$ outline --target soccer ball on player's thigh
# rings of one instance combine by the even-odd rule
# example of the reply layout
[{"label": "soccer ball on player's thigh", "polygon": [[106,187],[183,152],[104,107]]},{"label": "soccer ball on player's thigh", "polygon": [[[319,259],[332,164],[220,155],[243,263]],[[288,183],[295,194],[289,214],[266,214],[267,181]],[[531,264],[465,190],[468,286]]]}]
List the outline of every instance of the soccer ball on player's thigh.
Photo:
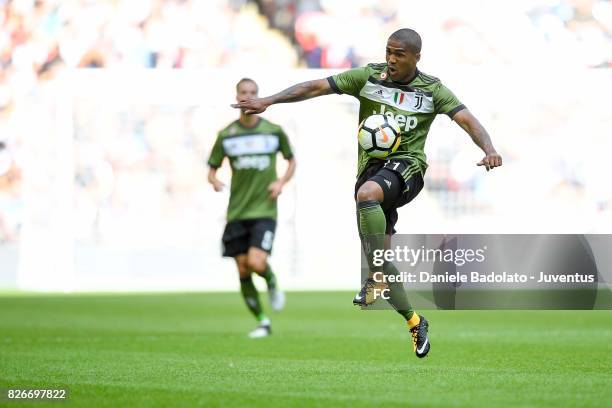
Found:
[{"label": "soccer ball on player's thigh", "polygon": [[379,158],[383,158],[396,151],[400,143],[400,128],[397,122],[391,117],[381,114],[376,114],[368,117],[359,125],[358,136],[358,140],[361,147],[372,157]]}]

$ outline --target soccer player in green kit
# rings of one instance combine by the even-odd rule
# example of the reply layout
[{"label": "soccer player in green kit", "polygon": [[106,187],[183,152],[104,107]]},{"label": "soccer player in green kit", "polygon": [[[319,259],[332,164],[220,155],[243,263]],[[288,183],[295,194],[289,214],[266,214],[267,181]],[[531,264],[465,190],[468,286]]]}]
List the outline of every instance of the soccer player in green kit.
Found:
[{"label": "soccer player in green kit", "polygon": [[[238,119],[219,132],[208,161],[210,167],[208,179],[217,193],[224,188],[224,184],[216,177],[217,170],[221,165],[224,157],[228,156],[232,170],[232,178],[226,225],[222,239],[224,256],[235,258],[239,273],[241,292],[248,308],[259,321],[259,326],[248,335],[253,338],[265,337],[271,334],[271,321],[263,312],[258,293],[252,279],[253,272],[264,278],[266,282],[272,308],[278,311],[284,307],[285,299],[284,295],[277,287],[276,278],[268,262],[268,256],[271,252],[275,232],[277,212],[277,199],[286,183],[290,180],[295,170],[296,163],[287,136],[281,127],[255,115],[247,115],[243,110]],[[238,102],[257,97],[258,87],[253,79],[243,78],[236,85]],[[283,177],[277,179],[276,168],[276,156],[279,151],[288,162],[288,167]]]},{"label": "soccer player in green kit", "polygon": [[[357,181],[355,188],[355,198],[357,205],[358,227],[363,249],[369,264],[370,274],[359,293],[353,300],[354,304],[365,306],[374,303],[374,289],[378,284],[372,279],[373,273],[381,271],[386,275],[397,275],[397,270],[391,262],[376,267],[372,261],[374,251],[389,248],[397,217],[397,209],[414,199],[423,187],[423,176],[427,166],[424,150],[425,141],[432,122],[437,114],[446,114],[470,135],[475,144],[483,150],[485,157],[476,164],[485,167],[487,171],[502,165],[502,158],[496,151],[486,130],[472,114],[440,80],[419,71],[416,65],[421,56],[421,38],[415,30],[405,28],[394,32],[389,38],[386,45],[386,63],[370,64],[364,67],[352,69],[330,77],[297,84],[269,97],[246,100],[233,105],[248,114],[262,113],[271,104],[293,102],[334,93],[354,96],[360,101],[359,122],[373,114],[383,114],[394,117],[401,128],[401,140],[399,148],[384,160],[369,157],[363,149],[359,148]],[[430,349],[428,334],[429,322],[413,310],[402,285],[397,283],[388,283],[391,294],[389,301],[398,313],[404,317],[412,334],[413,350],[418,358],[426,357]]]}]

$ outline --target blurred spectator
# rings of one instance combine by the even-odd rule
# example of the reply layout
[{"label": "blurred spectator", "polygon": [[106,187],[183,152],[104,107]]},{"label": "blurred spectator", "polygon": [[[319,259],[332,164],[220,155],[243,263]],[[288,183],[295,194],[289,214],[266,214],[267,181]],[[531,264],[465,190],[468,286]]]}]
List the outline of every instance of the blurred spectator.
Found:
[{"label": "blurred spectator", "polygon": [[[474,64],[517,63],[527,56],[548,56],[550,64],[566,63],[568,48],[573,51],[571,64],[584,67],[609,67],[612,63],[612,3],[608,0],[548,0],[502,3],[479,0],[465,0],[460,2],[446,0],[430,3],[391,0],[377,1],[363,0],[351,2],[351,8],[342,2],[327,0],[298,2],[294,8],[276,7],[268,3],[285,3],[281,1],[266,2],[266,16],[272,9],[283,15],[292,9],[297,15],[285,17],[287,21],[295,21],[295,32],[286,35],[297,41],[303,61],[308,67],[343,68],[348,64],[355,66],[383,58],[383,45],[390,33],[403,26],[410,26],[425,34],[425,49],[435,49],[438,64]],[[332,54],[334,58],[325,58],[326,53]],[[275,15],[268,17],[271,22],[275,20]],[[374,43],[378,49],[372,49]]]},{"label": "blurred spectator", "polygon": [[21,225],[20,210],[21,206],[20,197],[20,185],[21,173],[5,141],[0,139],[0,244],[6,242],[12,242],[17,240],[19,231]]}]

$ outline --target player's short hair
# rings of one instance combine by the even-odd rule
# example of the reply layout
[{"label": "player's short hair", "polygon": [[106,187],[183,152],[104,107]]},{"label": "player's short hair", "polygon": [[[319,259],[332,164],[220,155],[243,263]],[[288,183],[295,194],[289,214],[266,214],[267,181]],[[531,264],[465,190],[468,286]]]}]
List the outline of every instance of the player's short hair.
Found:
[{"label": "player's short hair", "polygon": [[407,28],[403,28],[394,32],[389,38],[396,40],[400,42],[408,49],[415,54],[421,52],[422,42],[420,35],[414,30]]},{"label": "player's short hair", "polygon": [[256,87],[258,92],[258,85],[253,79],[246,77],[244,77],[237,82],[236,86],[236,90],[238,93],[239,88],[242,83],[249,82],[253,83]]}]

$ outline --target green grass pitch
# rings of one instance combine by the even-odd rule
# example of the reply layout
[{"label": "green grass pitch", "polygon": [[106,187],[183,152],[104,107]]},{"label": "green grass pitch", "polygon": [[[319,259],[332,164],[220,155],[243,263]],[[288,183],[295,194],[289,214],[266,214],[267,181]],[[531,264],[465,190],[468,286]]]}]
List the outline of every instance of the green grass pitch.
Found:
[{"label": "green grass pitch", "polygon": [[[523,406],[544,407],[575,406],[610,406],[612,399],[612,311],[424,311],[431,322],[431,355],[421,361],[413,355],[409,334],[400,317],[391,311],[361,311],[350,304],[353,293],[323,292],[289,292],[287,310],[272,315],[274,334],[270,338],[250,340],[245,334],[255,326],[238,293],[55,295],[7,294],[0,296],[0,388],[65,388],[69,388],[68,406],[345,406],[488,407]],[[0,405],[18,407],[26,404],[0,399]],[[32,406],[46,405],[37,401]]]}]

